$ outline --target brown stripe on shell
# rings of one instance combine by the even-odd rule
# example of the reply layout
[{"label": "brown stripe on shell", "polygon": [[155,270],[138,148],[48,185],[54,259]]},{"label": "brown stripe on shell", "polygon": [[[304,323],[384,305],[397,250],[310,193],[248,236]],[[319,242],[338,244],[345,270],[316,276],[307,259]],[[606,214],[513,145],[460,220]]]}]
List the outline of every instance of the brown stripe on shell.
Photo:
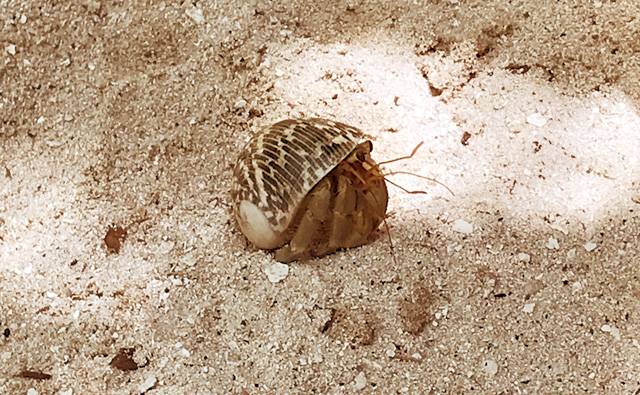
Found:
[{"label": "brown stripe on shell", "polygon": [[300,139],[294,139],[289,142],[289,145],[296,149],[296,150],[304,152],[309,152],[310,148],[309,144],[305,142]]},{"label": "brown stripe on shell", "polygon": [[301,162],[288,161],[285,163],[285,167],[289,174],[302,174],[303,170],[303,166]]},{"label": "brown stripe on shell", "polygon": [[[302,168],[301,164],[304,163],[304,159],[298,154],[292,151],[287,145],[283,145],[282,148],[277,150],[270,145],[269,146],[265,146],[263,151],[265,155],[273,160],[266,162],[262,162],[266,166],[268,166],[279,173],[278,178],[283,185],[288,183],[295,187],[298,191],[302,191],[302,184],[299,179],[299,176],[302,172]],[[297,165],[300,170],[296,172],[290,171],[285,171],[282,166],[288,163],[293,163]]]}]

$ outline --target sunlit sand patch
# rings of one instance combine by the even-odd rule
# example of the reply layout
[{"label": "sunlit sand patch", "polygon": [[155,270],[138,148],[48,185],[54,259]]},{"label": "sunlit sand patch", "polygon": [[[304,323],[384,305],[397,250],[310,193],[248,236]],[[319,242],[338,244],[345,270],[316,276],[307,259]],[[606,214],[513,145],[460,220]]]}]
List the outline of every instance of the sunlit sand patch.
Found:
[{"label": "sunlit sand patch", "polygon": [[[446,102],[432,95],[421,68],[422,61],[410,49],[391,41],[378,40],[370,42],[316,46],[297,52],[295,44],[270,56],[267,72],[273,73],[276,96],[280,99],[275,112],[288,116],[320,116],[334,118],[360,127],[374,137],[374,158],[380,161],[408,154],[417,143],[424,141],[425,145],[412,159],[388,165],[393,169],[413,172],[438,179],[457,193],[453,198],[444,188],[415,177],[400,175],[392,178],[408,189],[429,191],[427,195],[409,195],[392,187],[390,207],[396,210],[424,209],[430,201],[446,199],[447,204],[472,205],[479,202],[507,207],[513,216],[557,215],[585,222],[594,221],[617,205],[631,200],[635,181],[640,180],[640,117],[622,93],[571,96],[556,90],[551,85],[500,69],[480,74]],[[463,72],[455,63],[443,61],[430,64],[440,76],[448,71],[453,75]],[[471,133],[467,146],[461,142],[464,132]]]}]

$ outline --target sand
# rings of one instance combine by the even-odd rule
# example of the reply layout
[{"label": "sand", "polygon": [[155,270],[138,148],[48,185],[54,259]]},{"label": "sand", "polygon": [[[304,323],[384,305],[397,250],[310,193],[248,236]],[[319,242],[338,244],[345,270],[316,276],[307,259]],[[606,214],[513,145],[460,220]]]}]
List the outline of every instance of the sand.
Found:
[{"label": "sand", "polygon": [[[637,1],[446,1],[412,2],[354,1],[329,3],[236,1],[202,2],[48,2],[0,0],[0,394],[41,394],[468,393],[639,393],[640,383],[640,7]],[[409,194],[391,186],[388,222],[394,250],[381,230],[369,245],[282,267],[266,252],[252,248],[238,231],[230,211],[231,169],[240,150],[258,128],[286,117],[326,116],[360,127],[372,137],[376,161],[407,155],[419,141],[425,142],[414,158],[388,165],[389,170],[409,171],[437,179],[453,192],[434,182],[406,175],[389,176],[393,182],[427,194]]]}]

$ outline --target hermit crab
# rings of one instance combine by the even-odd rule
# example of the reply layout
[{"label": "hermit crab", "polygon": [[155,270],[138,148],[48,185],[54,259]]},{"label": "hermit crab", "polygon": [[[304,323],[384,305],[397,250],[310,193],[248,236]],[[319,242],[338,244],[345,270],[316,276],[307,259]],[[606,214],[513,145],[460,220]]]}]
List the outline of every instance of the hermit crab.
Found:
[{"label": "hermit crab", "polygon": [[370,155],[374,146],[359,129],[339,122],[320,118],[283,120],[263,129],[252,138],[241,153],[234,170],[234,183],[231,191],[234,214],[241,231],[252,244],[261,249],[275,250],[275,260],[285,262],[323,256],[340,249],[361,246],[369,241],[372,234],[385,218],[388,200],[388,193],[384,175]]},{"label": "hermit crab", "polygon": [[252,244],[261,249],[275,250],[275,259],[284,262],[326,255],[339,249],[359,246],[367,242],[371,234],[380,224],[386,214],[388,195],[384,177],[376,163],[371,159],[372,143],[366,139],[360,130],[342,123],[319,118],[281,121],[264,129],[253,138],[242,152],[234,170],[235,183],[232,192],[234,214],[242,232]]}]

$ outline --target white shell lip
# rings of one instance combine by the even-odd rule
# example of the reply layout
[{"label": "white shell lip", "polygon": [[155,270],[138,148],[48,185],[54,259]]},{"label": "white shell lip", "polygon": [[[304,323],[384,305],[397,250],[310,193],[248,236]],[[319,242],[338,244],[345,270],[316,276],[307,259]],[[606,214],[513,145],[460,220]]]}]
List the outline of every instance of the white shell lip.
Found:
[{"label": "white shell lip", "polygon": [[261,249],[273,249],[279,247],[282,243],[281,239],[278,235],[272,228],[268,220],[262,211],[256,205],[249,201],[245,200],[240,202],[236,215],[238,223],[243,233],[252,244]]}]

